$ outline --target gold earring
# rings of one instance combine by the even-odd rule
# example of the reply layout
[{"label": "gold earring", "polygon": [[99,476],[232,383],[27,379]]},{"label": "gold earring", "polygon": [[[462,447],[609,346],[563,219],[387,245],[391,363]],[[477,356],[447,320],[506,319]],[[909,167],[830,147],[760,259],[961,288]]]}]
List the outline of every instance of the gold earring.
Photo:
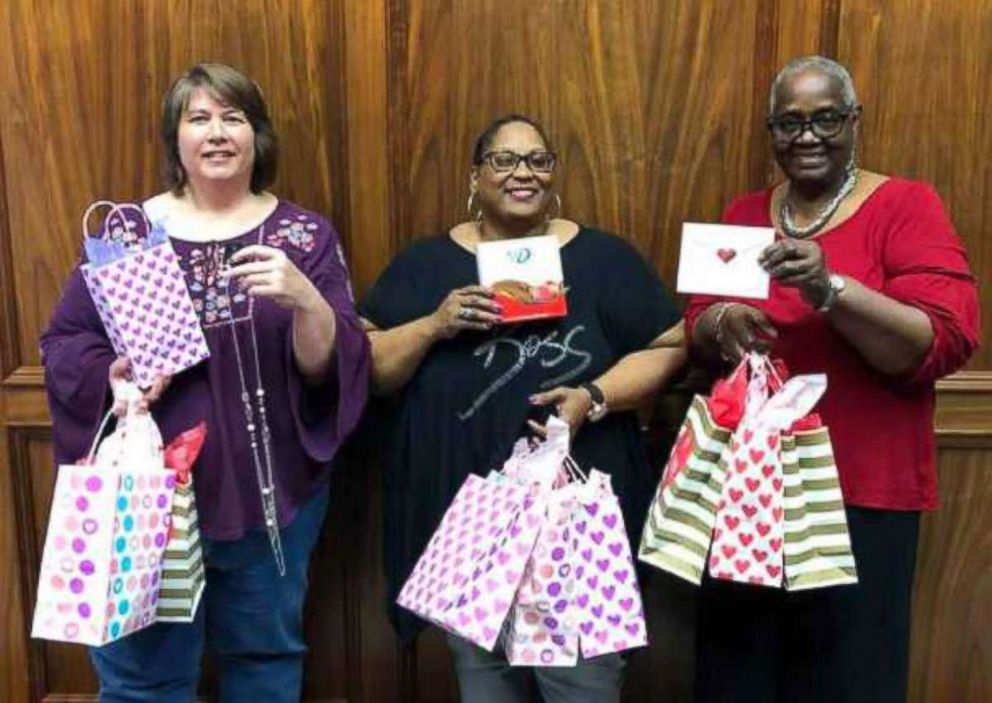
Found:
[{"label": "gold earring", "polygon": [[480,206],[473,216],[472,210],[477,194],[476,190],[471,190],[466,206],[467,213],[471,219],[479,223],[482,219],[482,210]]}]

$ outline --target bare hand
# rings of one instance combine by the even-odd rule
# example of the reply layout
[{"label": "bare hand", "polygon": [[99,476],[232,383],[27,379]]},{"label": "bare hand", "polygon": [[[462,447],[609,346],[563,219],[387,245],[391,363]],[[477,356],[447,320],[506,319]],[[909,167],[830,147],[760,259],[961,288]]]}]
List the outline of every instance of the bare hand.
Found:
[{"label": "bare hand", "polygon": [[252,245],[238,251],[230,259],[232,265],[226,273],[249,295],[271,299],[280,306],[296,310],[308,310],[324,299],[313,284],[281,249],[262,245]]},{"label": "bare hand", "polygon": [[[152,404],[158,400],[171,383],[171,376],[158,376],[150,388],[143,393],[143,397],[138,406],[139,412],[147,412]],[[126,381],[133,382],[130,361],[126,356],[117,358],[111,365],[109,369],[109,380],[112,386],[115,381]],[[125,416],[127,409],[126,402],[120,399],[116,399],[112,410],[117,417]]]},{"label": "bare hand", "polygon": [[759,258],[759,263],[769,274],[774,279],[784,286],[798,288],[805,299],[816,308],[822,305],[829,293],[828,275],[822,250],[819,244],[815,241],[784,238],[777,241],[762,252]]},{"label": "bare hand", "polygon": [[463,330],[478,330],[483,331],[491,329],[500,319],[501,306],[493,300],[493,292],[481,286],[468,286],[451,291],[432,315],[436,336],[441,339],[450,339]]},{"label": "bare hand", "polygon": [[[569,425],[570,436],[574,437],[587,418],[588,413],[593,403],[591,395],[587,389],[561,386],[545,392],[532,395],[529,400],[533,405],[540,406],[554,405],[557,416]],[[530,427],[541,436],[547,436],[545,427],[534,421],[529,421]]]},{"label": "bare hand", "polygon": [[753,351],[767,353],[778,334],[765,314],[755,307],[732,302],[722,315],[718,317],[718,327],[715,332],[721,355],[724,359],[736,363],[748,352]]}]

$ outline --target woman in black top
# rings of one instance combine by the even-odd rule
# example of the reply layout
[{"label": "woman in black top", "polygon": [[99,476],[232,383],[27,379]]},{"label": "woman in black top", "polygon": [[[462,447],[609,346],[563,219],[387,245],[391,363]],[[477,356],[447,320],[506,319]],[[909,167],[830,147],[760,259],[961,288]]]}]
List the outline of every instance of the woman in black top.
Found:
[{"label": "woman in black top", "polygon": [[[685,361],[680,314],[649,264],[624,239],[562,219],[548,219],[554,192],[556,158],[541,127],[527,117],[512,115],[495,121],[477,138],[470,175],[470,206],[477,202],[478,215],[443,234],[414,242],[389,265],[360,306],[373,348],[373,387],[378,394],[398,394],[385,483],[386,569],[392,603],[466,475],[501,467],[516,439],[530,427],[538,432],[551,411],[571,426],[573,455],[581,466],[609,472],[631,536],[638,535],[651,496],[652,480],[634,409],[662,387]],[[623,675],[623,658],[614,654],[580,661],[576,668],[510,668],[500,650],[492,654],[458,638],[449,636],[463,701],[527,701],[536,682],[545,700],[578,701],[618,701]],[[497,326],[498,307],[490,291],[477,285],[475,250],[479,242],[546,234],[558,236],[568,300],[568,317]],[[424,623],[395,608],[391,615],[402,637],[411,638]]]}]

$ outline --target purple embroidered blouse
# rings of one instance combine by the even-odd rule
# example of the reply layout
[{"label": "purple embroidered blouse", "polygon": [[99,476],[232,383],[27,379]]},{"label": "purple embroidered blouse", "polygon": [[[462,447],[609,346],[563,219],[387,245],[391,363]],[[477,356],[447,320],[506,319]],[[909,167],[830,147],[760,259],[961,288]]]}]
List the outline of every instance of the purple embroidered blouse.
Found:
[{"label": "purple embroidered blouse", "polygon": [[[272,214],[259,226],[235,238],[217,242],[194,242],[171,238],[212,354],[208,360],[175,376],[161,399],[151,409],[166,442],[205,419],[209,433],[193,472],[201,530],[205,537],[222,540],[240,539],[248,530],[264,527],[260,495],[247,432],[237,351],[233,334],[237,334],[245,379],[252,401],[257,383],[250,320],[254,319],[261,381],[265,391],[280,526],[290,523],[299,507],[328,479],[337,450],[359,420],[366,401],[370,360],[367,338],[356,316],[347,268],[336,232],[325,219],[281,199]],[[53,426],[56,463],[72,463],[84,455],[110,402],[108,369],[116,357],[77,266],[70,276],[48,327],[41,336],[41,349]],[[336,345],[328,378],[320,385],[306,385],[296,367],[291,340],[291,312],[266,299],[251,299],[233,287],[228,291],[218,271],[233,248],[258,243],[280,248],[317,287],[333,309],[337,324]]]}]

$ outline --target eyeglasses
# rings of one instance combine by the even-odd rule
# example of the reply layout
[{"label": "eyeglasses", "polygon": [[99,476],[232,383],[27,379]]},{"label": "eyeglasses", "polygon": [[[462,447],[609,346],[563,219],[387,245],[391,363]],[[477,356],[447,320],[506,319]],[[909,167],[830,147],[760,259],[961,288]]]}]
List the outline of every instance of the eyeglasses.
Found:
[{"label": "eyeglasses", "polygon": [[838,111],[834,110],[827,110],[815,113],[812,117],[807,119],[794,115],[787,115],[780,117],[772,117],[767,120],[767,127],[775,138],[791,140],[798,139],[808,128],[817,137],[821,139],[829,139],[837,136],[842,130],[849,118],[857,112],[855,109]]},{"label": "eyeglasses", "polygon": [[513,172],[517,169],[521,161],[525,162],[530,170],[535,173],[549,173],[554,170],[557,158],[553,152],[540,150],[533,151],[526,154],[520,154],[507,150],[486,152],[482,158],[482,162],[486,163],[497,173]]}]

